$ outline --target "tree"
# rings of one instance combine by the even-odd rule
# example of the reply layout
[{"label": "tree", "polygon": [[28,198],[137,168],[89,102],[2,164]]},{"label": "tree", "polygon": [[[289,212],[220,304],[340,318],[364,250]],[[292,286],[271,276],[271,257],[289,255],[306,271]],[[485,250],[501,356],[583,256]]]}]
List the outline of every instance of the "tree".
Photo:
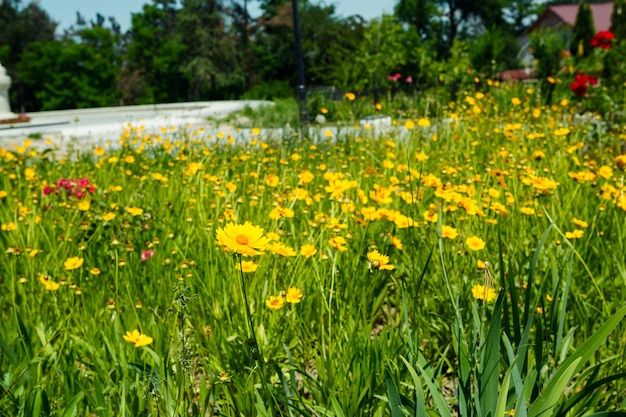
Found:
[{"label": "tree", "polygon": [[611,17],[611,25],[610,29],[614,34],[618,41],[625,40],[626,38],[626,0],[617,0],[614,2],[613,11]]},{"label": "tree", "polygon": [[132,14],[127,50],[123,58],[123,65],[118,86],[123,104],[146,104],[183,101],[187,99],[187,95],[189,80],[180,73],[180,66],[187,56],[187,47],[181,42],[179,34],[176,30],[176,0],[155,0],[150,4],[143,5],[142,12]]},{"label": "tree", "polygon": [[433,41],[441,58],[447,56],[449,50],[457,38],[463,39],[482,34],[486,28],[496,27],[508,30],[510,24],[505,18],[505,12],[511,0],[485,0],[481,1],[469,0],[400,0],[395,7],[395,15],[401,23],[407,23],[416,29],[423,39]]},{"label": "tree", "polygon": [[595,33],[595,29],[592,12],[588,2],[580,2],[570,42],[570,52],[576,56],[587,56],[591,51],[589,44]]},{"label": "tree", "polygon": [[24,53],[18,67],[18,73],[25,88],[34,92],[34,101],[27,110],[47,110],[94,107],[113,106],[118,104],[118,94],[116,83],[120,67],[119,52],[121,36],[118,26],[112,18],[109,27],[105,26],[105,18],[98,14],[96,20],[87,25],[84,21],[78,23],[77,28],[70,28],[60,41],[44,41],[31,43]]},{"label": "tree", "polygon": [[0,6],[0,61],[7,70],[8,74],[12,77],[11,98],[11,108],[16,109],[36,109],[34,91],[26,88],[20,77],[17,68],[24,52],[31,43],[36,42],[50,41],[54,40],[54,35],[57,25],[49,16],[36,2],[32,2],[23,8],[20,0],[4,0]]},{"label": "tree", "polygon": [[212,0],[183,0],[181,9],[176,14],[176,30],[179,34],[181,43],[186,46],[187,52],[181,62],[180,71],[188,81],[190,88],[187,95],[188,100],[197,100],[202,97],[211,98],[221,98],[228,96],[240,94],[245,88],[244,62],[245,51],[240,48],[239,37],[225,24],[225,9],[220,1]]}]

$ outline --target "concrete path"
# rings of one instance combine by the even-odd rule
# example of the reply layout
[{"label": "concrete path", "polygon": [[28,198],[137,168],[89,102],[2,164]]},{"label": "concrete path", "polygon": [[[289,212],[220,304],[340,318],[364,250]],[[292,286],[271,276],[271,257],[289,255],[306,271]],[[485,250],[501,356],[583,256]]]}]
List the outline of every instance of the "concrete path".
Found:
[{"label": "concrete path", "polygon": [[22,142],[29,137],[38,139],[31,141],[36,148],[56,146],[64,147],[71,143],[86,148],[95,144],[102,144],[107,141],[115,142],[129,125],[136,127],[142,126],[145,134],[161,134],[161,127],[171,127],[195,129],[210,126],[209,117],[219,117],[248,107],[256,109],[262,106],[270,106],[274,103],[267,101],[250,100],[246,101],[220,101],[131,106],[100,108],[68,110],[32,113],[28,114],[31,119],[29,123],[10,125],[0,125],[0,146],[4,147]]}]

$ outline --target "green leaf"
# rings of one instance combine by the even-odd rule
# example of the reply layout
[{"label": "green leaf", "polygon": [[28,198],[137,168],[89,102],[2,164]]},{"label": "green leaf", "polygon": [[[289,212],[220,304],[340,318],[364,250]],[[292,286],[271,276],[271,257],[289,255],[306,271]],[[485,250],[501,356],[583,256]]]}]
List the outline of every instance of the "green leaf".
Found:
[{"label": "green leaf", "polygon": [[447,405],[446,399],[438,385],[433,380],[432,373],[426,371],[419,362],[416,365],[423,376],[438,412],[441,417],[452,417]]},{"label": "green leaf", "polygon": [[79,401],[81,401],[84,396],[85,395],[81,392],[80,392],[72,398],[72,400],[66,405],[65,409],[61,415],[61,417],[75,417],[77,414],[77,405]]},{"label": "green leaf", "polygon": [[626,307],[623,307],[611,317],[573,353],[561,366],[555,375],[551,378],[549,383],[532,405],[529,411],[529,417],[542,417],[547,416],[551,413],[563,394],[563,390],[571,380],[574,375],[580,371],[582,367],[605,341],[608,336],[621,321],[626,314]]},{"label": "green leaf", "polygon": [[421,383],[421,380],[415,369],[404,357],[400,356],[401,359],[405,364],[413,380],[414,387],[415,391],[415,417],[422,416],[426,416],[426,411],[424,394]]},{"label": "green leaf", "polygon": [[479,370],[480,374],[479,378],[480,394],[480,403],[482,407],[482,415],[487,416],[490,414],[495,417],[498,398],[493,394],[498,392],[499,376],[500,352],[501,318],[502,305],[505,298],[504,292],[501,292],[494,308],[487,337],[484,344],[481,348],[481,362]]},{"label": "green leaf", "polygon": [[388,399],[389,405],[391,412],[391,417],[403,417],[402,408],[401,410],[402,404],[401,399],[396,385],[390,372],[388,368],[386,368],[385,371],[387,387]]}]

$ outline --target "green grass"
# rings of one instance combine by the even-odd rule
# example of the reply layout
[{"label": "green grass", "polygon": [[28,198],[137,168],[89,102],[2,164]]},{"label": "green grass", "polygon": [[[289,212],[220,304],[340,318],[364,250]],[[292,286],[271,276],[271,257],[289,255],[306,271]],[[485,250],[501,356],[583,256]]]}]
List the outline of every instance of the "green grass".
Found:
[{"label": "green grass", "polygon": [[[247,144],[209,136],[203,131],[178,130],[151,136],[137,127],[122,133],[118,147],[31,153],[29,142],[0,151],[0,234],[5,250],[0,256],[0,415],[123,416],[185,415],[352,416],[446,415],[493,416],[514,410],[515,415],[581,415],[624,411],[625,325],[623,321],[626,275],[623,129],[612,128],[596,143],[588,125],[576,125],[568,105],[534,110],[532,96],[519,95],[523,104],[512,106],[510,90],[495,88],[483,97],[468,94],[429,118],[430,127],[418,127],[418,120],[432,111],[422,107],[402,114],[416,126],[380,132],[346,129],[329,139],[300,137],[282,142],[258,134]],[[249,221],[274,240],[260,255],[242,258],[257,263],[258,270],[241,274],[236,268],[241,259],[219,243],[216,232]],[[494,289],[497,299],[486,301],[474,298],[472,288],[479,284]],[[153,340],[138,348],[123,337],[135,329]],[[288,303],[283,296],[292,287],[304,293],[300,303]],[[393,270],[380,270],[373,251],[389,257]],[[58,180],[89,179],[85,189],[69,184],[69,193]],[[257,121],[268,122],[278,108],[256,112]],[[341,113],[369,104],[345,101]],[[318,250],[310,258],[299,253],[305,243]],[[270,297],[282,297],[282,308],[268,308]],[[483,240],[484,249],[467,239],[472,236]]]}]

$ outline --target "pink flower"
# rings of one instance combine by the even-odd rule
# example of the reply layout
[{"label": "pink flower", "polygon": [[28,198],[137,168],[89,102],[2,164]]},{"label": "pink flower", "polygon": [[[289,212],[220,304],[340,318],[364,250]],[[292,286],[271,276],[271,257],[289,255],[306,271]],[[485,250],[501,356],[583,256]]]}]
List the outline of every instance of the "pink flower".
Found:
[{"label": "pink flower", "polygon": [[152,249],[148,249],[150,250],[143,250],[141,255],[140,260],[145,262],[146,261],[150,258],[153,258],[154,256],[154,250]]},{"label": "pink flower", "polygon": [[412,81],[413,81],[411,76],[407,76],[409,77],[406,77],[405,82],[408,83],[412,83]]}]

